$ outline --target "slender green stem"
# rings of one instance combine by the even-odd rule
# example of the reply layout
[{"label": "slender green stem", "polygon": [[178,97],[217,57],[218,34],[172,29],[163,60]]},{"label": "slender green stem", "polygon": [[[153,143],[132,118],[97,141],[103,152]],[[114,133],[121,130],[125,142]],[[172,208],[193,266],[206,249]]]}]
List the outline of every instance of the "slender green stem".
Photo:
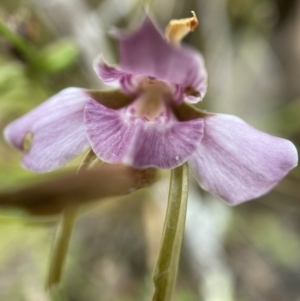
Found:
[{"label": "slender green stem", "polygon": [[155,288],[155,292],[153,297],[153,301],[170,301],[171,299],[174,286],[176,279],[178,265],[184,232],[188,196],[189,176],[187,163],[183,165],[172,170],[171,174],[168,203],[163,232],[161,242],[160,249],[154,270],[153,279]]},{"label": "slender green stem", "polygon": [[[96,155],[93,151],[91,148],[84,158],[82,162],[77,171],[77,173],[79,173],[91,167],[91,166],[95,161],[95,160],[99,158]],[[103,161],[98,160],[101,162]]]},{"label": "slender green stem", "polygon": [[[51,255],[48,276],[46,282],[46,289],[50,289],[60,283],[62,274],[68,251],[70,241],[72,233],[76,220],[78,214],[81,206],[74,206],[65,209],[61,218],[60,224],[59,224],[53,245],[53,249]],[[77,174],[87,169],[92,166],[97,157],[91,149],[87,154],[83,161],[78,169]]]},{"label": "slender green stem", "polygon": [[52,251],[48,275],[46,283],[46,288],[47,290],[59,284],[61,279],[63,267],[66,260],[68,250],[72,232],[79,210],[79,207],[75,207],[69,208],[64,211],[62,216],[61,221],[56,233]]}]

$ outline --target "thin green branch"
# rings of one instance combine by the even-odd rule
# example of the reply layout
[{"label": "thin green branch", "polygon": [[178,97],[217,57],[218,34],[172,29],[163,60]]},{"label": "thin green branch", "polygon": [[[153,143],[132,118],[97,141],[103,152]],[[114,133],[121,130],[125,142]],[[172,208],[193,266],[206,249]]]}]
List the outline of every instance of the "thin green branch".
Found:
[{"label": "thin green branch", "polygon": [[154,270],[153,279],[155,288],[155,292],[153,297],[153,301],[170,301],[172,296],[173,289],[175,284],[182,242],[184,233],[186,214],[188,196],[189,176],[187,163],[171,171],[168,205],[164,225],[160,249]]},{"label": "thin green branch", "polygon": [[48,275],[46,282],[46,290],[50,289],[55,286],[56,286],[60,283],[63,269],[66,259],[73,228],[79,211],[79,207],[75,205],[75,207],[65,210],[61,219],[60,224],[58,228],[56,233],[52,251]]},{"label": "thin green branch", "polygon": [[[53,249],[51,255],[48,276],[46,282],[46,290],[50,289],[60,283],[62,274],[68,251],[70,241],[72,233],[80,208],[80,206],[74,206],[68,208],[64,211],[59,225],[57,231],[53,245]],[[90,150],[85,157],[83,161],[78,169],[77,174],[91,167],[94,161],[98,159],[94,152]]]}]

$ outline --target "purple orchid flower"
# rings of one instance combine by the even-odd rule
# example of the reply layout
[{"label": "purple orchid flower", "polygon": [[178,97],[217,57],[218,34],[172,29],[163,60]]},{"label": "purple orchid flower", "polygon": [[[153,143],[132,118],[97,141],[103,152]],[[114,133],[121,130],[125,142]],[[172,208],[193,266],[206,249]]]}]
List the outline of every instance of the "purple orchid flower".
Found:
[{"label": "purple orchid flower", "polygon": [[5,139],[24,153],[23,162],[24,167],[35,172],[47,172],[59,168],[90,147],[101,160],[108,163],[122,163],[137,168],[155,167],[165,169],[171,169],[188,162],[193,174],[202,188],[222,198],[230,204],[237,204],[260,196],[268,192],[293,168],[297,165],[298,157],[296,148],[290,141],[272,136],[255,129],[237,117],[230,115],[207,113],[196,110],[189,103],[195,103],[203,99],[207,89],[207,74],[202,56],[195,50],[185,45],[179,46],[167,42],[148,16],[136,31],[118,35],[120,54],[120,65],[111,67],[100,56],[94,63],[94,69],[101,80],[107,84],[115,85],[120,89],[112,91],[97,91],[78,88],[68,88],[55,95],[27,114],[9,124],[5,130]]}]

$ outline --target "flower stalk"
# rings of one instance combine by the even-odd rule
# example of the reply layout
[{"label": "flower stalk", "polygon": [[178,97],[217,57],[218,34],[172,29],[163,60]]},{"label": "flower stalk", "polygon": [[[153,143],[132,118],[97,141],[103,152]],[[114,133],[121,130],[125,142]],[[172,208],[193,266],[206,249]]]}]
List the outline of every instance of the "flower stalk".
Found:
[{"label": "flower stalk", "polygon": [[189,179],[188,164],[184,164],[172,170],[171,173],[168,202],[160,248],[153,275],[153,280],[155,288],[155,292],[153,297],[153,301],[171,301],[172,293],[176,279],[178,265],[185,226],[186,214],[188,197]]},{"label": "flower stalk", "polygon": [[69,208],[64,211],[59,225],[56,233],[52,251],[51,256],[48,274],[45,287],[47,291],[48,290],[60,284],[62,274],[68,251],[70,241],[72,233],[77,217],[79,210],[80,206],[74,206]]},{"label": "flower stalk", "polygon": [[[64,267],[67,256],[68,251],[71,237],[76,220],[80,209],[79,205],[75,206],[69,207],[65,209],[62,215],[61,220],[56,233],[53,245],[50,262],[48,274],[45,287],[48,290],[55,286],[59,285],[62,276],[62,272]],[[97,158],[94,152],[90,150],[85,157],[78,169],[77,174],[91,167]]]}]

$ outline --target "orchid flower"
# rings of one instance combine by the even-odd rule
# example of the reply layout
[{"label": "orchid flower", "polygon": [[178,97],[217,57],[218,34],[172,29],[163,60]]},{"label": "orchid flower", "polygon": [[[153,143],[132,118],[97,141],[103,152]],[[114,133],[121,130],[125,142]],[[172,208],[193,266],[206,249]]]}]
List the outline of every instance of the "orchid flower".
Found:
[{"label": "orchid flower", "polygon": [[[131,32],[121,32],[115,36],[119,44],[120,62],[117,66],[110,66],[100,55],[94,62],[93,68],[101,81],[117,88],[113,90],[99,91],[80,88],[68,88],[55,95],[30,112],[9,124],[4,131],[6,140],[24,153],[22,162],[24,167],[35,172],[47,172],[61,167],[90,147],[101,160],[110,164],[119,163],[142,169],[153,167],[163,169],[173,169],[187,162],[195,178],[203,189],[218,196],[233,205],[259,197],[269,191],[293,168],[297,165],[298,157],[296,148],[290,141],[269,135],[254,128],[236,116],[203,112],[196,109],[191,105],[203,99],[207,90],[207,73],[202,55],[191,47],[180,43],[183,36],[195,26],[195,17],[183,26],[179,24],[170,24],[166,31],[166,37],[147,15],[137,29]],[[188,24],[188,30],[183,28]]]}]

